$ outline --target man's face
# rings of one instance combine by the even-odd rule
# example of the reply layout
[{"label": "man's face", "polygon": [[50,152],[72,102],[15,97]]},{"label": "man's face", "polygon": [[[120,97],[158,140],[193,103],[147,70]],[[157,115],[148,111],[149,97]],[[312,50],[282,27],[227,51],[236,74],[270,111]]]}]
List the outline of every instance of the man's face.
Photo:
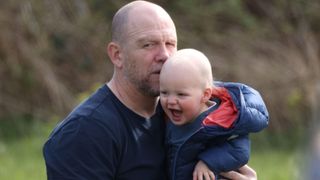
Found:
[{"label": "man's face", "polygon": [[143,93],[149,96],[159,96],[159,76],[163,64],[173,53],[177,51],[177,40],[175,27],[170,17],[165,16],[165,17],[150,13],[145,15],[140,14],[140,16],[132,17],[137,19],[129,21],[127,28],[128,29],[122,47],[123,47],[122,54],[124,60],[123,71],[125,78]]}]

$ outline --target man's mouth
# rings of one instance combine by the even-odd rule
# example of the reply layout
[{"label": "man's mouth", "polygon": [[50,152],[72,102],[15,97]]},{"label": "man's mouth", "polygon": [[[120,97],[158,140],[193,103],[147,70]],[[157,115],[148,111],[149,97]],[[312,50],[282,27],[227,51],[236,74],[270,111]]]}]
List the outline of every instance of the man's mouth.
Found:
[{"label": "man's mouth", "polygon": [[161,70],[157,70],[159,71],[154,71],[153,74],[160,74]]}]

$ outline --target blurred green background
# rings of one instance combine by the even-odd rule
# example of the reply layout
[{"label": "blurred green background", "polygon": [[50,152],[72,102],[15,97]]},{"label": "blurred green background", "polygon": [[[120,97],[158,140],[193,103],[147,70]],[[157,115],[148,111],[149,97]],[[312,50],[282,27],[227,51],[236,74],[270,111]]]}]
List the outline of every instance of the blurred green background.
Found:
[{"label": "blurred green background", "polygon": [[[242,82],[252,86],[260,92],[265,100],[270,114],[270,126],[261,133],[251,135],[252,141],[252,154],[249,164],[257,171],[259,180],[281,179],[302,179],[307,168],[312,136],[317,131],[320,109],[320,62],[319,58],[320,32],[320,2],[316,0],[205,0],[160,0],[153,1],[165,8],[176,23],[180,48],[193,48],[203,51],[210,59],[213,65],[213,72],[216,80]],[[65,117],[70,110],[112,76],[112,65],[109,61],[105,49],[110,37],[110,26],[112,17],[118,8],[130,1],[118,0],[10,0],[0,2],[0,163],[0,179],[27,180],[46,179],[44,162],[42,156],[42,146],[54,126]]]}]

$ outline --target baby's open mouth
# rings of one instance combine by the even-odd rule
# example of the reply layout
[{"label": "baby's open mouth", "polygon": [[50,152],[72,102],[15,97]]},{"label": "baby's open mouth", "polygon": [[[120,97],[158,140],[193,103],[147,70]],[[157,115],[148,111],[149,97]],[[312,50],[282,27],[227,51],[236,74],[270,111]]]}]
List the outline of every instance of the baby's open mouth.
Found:
[{"label": "baby's open mouth", "polygon": [[180,110],[170,109],[171,113],[173,116],[174,117],[180,117],[182,113],[182,111]]}]

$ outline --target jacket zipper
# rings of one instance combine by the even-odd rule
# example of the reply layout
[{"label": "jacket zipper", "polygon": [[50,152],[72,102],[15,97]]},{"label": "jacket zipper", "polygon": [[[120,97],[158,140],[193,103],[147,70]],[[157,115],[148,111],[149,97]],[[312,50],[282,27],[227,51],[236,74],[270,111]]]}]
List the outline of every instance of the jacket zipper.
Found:
[{"label": "jacket zipper", "polygon": [[176,165],[179,152],[181,148],[188,140],[202,129],[204,128],[202,125],[201,127],[187,138],[186,139],[178,148],[175,154],[173,164],[172,171],[173,169],[172,173],[173,171],[172,175],[172,179],[170,180],[175,180],[176,170]]}]

